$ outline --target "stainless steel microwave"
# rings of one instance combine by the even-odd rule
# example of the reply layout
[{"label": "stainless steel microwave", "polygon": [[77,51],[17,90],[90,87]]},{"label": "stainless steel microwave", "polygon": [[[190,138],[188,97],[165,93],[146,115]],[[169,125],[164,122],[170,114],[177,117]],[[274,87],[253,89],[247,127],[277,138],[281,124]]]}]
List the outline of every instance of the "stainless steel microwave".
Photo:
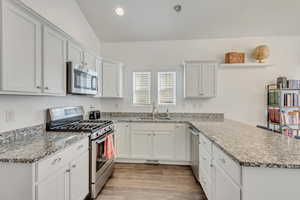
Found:
[{"label": "stainless steel microwave", "polygon": [[96,71],[82,67],[79,65],[75,65],[71,62],[67,62],[67,93],[70,94],[75,94],[92,95],[96,95],[98,91],[98,75]]}]

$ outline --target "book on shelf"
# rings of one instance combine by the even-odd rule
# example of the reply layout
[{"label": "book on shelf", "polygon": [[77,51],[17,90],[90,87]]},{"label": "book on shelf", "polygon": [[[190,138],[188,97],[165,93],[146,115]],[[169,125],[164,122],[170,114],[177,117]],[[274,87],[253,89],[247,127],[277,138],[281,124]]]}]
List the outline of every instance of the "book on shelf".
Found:
[{"label": "book on shelf", "polygon": [[274,90],[270,91],[269,90],[268,101],[268,105],[273,106],[277,106],[279,105],[280,97],[280,91]]},{"label": "book on shelf", "polygon": [[284,93],[282,96],[282,106],[289,107],[296,107],[300,105],[300,100],[299,95],[300,94],[291,92],[289,93]]},{"label": "book on shelf", "polygon": [[299,137],[300,135],[299,134],[299,130],[291,129],[283,129],[283,133],[285,136],[294,137]]},{"label": "book on shelf", "polygon": [[287,88],[290,89],[299,89],[300,87],[300,80],[287,80]]},{"label": "book on shelf", "polygon": [[269,108],[268,111],[269,116],[269,120],[274,123],[280,123],[280,109],[278,108]]},{"label": "book on shelf", "polygon": [[300,125],[300,112],[299,110],[296,110],[292,111],[282,111],[281,114],[281,123],[285,125]]}]

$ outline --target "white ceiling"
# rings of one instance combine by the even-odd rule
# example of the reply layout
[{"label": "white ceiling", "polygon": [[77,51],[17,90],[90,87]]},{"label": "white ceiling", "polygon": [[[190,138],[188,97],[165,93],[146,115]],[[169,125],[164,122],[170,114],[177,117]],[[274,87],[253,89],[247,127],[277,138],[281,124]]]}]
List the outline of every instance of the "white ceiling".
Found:
[{"label": "white ceiling", "polygon": [[[139,41],[168,40],[197,39],[195,38],[217,38],[230,37],[253,36],[280,35],[300,35],[300,0],[77,0],[83,12],[91,25],[102,42]],[[125,15],[122,17],[117,16],[113,10],[118,6],[122,6],[125,10]],[[172,7],[177,4],[181,4],[183,8],[181,13],[176,13]]]}]

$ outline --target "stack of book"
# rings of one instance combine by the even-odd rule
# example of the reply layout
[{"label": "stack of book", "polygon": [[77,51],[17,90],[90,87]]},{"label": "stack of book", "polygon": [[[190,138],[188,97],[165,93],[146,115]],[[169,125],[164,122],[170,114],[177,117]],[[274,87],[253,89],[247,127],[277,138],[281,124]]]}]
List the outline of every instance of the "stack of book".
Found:
[{"label": "stack of book", "polygon": [[294,106],[298,106],[300,105],[300,101],[299,94],[297,93],[284,93],[282,97],[283,106],[290,107]]},{"label": "stack of book", "polygon": [[300,89],[300,80],[287,80],[287,88],[290,89]]},{"label": "stack of book", "polygon": [[268,104],[271,106],[277,106],[279,105],[280,97],[280,91],[274,90],[273,90],[269,92]]},{"label": "stack of book", "polygon": [[274,123],[280,123],[280,109],[278,108],[270,108],[268,109],[269,115],[269,120]]},{"label": "stack of book", "polygon": [[300,112],[299,110],[295,110],[293,111],[285,111],[281,113],[281,120],[282,124],[287,125],[300,125]]},{"label": "stack of book", "polygon": [[284,129],[283,132],[285,136],[295,137],[299,137],[299,131],[298,130],[290,129]]}]

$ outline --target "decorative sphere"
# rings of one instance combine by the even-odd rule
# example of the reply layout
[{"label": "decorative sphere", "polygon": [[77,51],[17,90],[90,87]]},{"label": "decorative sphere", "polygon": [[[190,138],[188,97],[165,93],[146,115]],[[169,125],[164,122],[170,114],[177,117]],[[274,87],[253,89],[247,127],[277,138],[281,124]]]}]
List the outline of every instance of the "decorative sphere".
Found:
[{"label": "decorative sphere", "polygon": [[260,63],[264,63],[267,58],[269,57],[270,53],[269,47],[266,45],[259,45],[261,46],[257,46],[254,51],[252,55],[252,57],[258,61]]}]

